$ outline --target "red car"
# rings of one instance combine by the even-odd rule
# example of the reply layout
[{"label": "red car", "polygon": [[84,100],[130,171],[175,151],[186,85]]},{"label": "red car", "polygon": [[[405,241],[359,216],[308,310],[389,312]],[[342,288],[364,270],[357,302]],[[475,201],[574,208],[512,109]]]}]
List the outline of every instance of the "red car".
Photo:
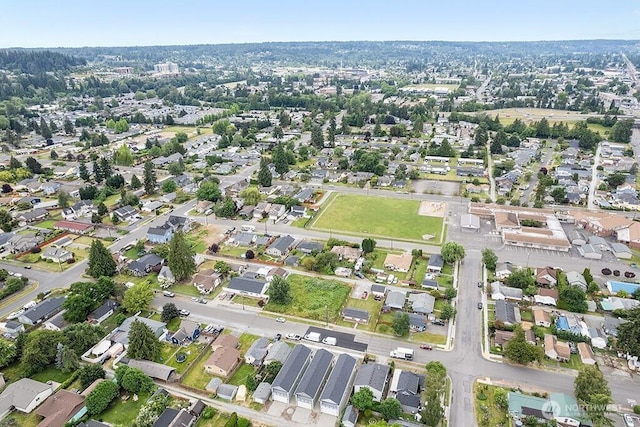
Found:
[{"label": "red car", "polygon": [[366,291],[364,291],[361,296],[362,299],[367,299],[368,295],[368,292]]},{"label": "red car", "polygon": [[431,345],[426,344],[422,344],[421,346],[420,344],[420,348],[426,350],[431,350],[433,349]]}]

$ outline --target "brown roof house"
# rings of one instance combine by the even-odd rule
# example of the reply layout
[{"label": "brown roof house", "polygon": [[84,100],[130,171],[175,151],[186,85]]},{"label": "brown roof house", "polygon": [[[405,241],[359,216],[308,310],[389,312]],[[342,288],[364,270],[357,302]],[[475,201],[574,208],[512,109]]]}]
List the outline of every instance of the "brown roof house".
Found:
[{"label": "brown roof house", "polygon": [[351,262],[355,262],[361,256],[362,252],[360,249],[358,249],[346,246],[334,246],[330,251],[337,254],[341,260],[346,260]]},{"label": "brown roof house", "polygon": [[198,290],[201,294],[210,294],[215,288],[221,284],[221,279],[222,275],[218,273],[211,269],[207,269],[200,272],[194,275],[193,280],[193,284]]},{"label": "brown roof house", "polygon": [[62,389],[51,396],[36,410],[36,414],[45,418],[38,425],[38,427],[62,427],[75,415],[84,407],[85,396]]},{"label": "brown roof house", "polygon": [[205,363],[204,368],[207,373],[225,378],[231,375],[240,362],[240,352],[236,348],[223,346],[215,350]]},{"label": "brown roof house", "polygon": [[536,326],[549,327],[551,324],[551,316],[549,312],[540,308],[534,308],[533,311],[532,309],[535,323]]},{"label": "brown roof house", "polygon": [[562,362],[567,362],[570,358],[571,353],[568,343],[558,341],[556,336],[549,334],[545,334],[544,341],[544,347],[545,355],[551,359],[556,360]]},{"label": "brown roof house", "polygon": [[401,254],[388,254],[385,259],[384,263],[384,267],[391,270],[401,272],[408,272],[411,267],[412,262],[413,258],[409,251]]},{"label": "brown roof house", "polygon": [[213,351],[214,351],[221,347],[226,347],[237,348],[239,343],[238,337],[228,334],[225,335],[219,335],[216,339],[211,345]]},{"label": "brown roof house", "polygon": [[[494,337],[494,345],[502,347],[515,336],[515,332],[510,331],[496,330]],[[525,330],[525,339],[527,343],[535,345],[536,341],[535,335],[532,330]]]},{"label": "brown roof house", "polygon": [[542,268],[536,268],[535,272],[536,278],[536,284],[543,286],[552,287],[556,286],[557,282],[557,270],[552,267],[547,266]]},{"label": "brown roof house", "polygon": [[537,295],[534,295],[534,302],[538,305],[557,306],[557,301],[559,297],[559,293],[557,289],[539,288],[538,287],[538,291]]},{"label": "brown roof house", "polygon": [[582,363],[586,365],[595,365],[596,363],[595,356],[593,350],[587,343],[581,342],[577,344],[577,349],[581,359]]}]

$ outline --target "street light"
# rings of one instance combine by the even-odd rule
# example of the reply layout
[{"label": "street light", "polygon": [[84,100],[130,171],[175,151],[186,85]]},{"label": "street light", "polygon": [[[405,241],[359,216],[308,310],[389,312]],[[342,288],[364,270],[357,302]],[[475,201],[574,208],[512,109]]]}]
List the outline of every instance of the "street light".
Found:
[{"label": "street light", "polygon": [[526,266],[528,269],[529,265],[529,260],[530,254],[531,253],[527,252],[527,261]]}]

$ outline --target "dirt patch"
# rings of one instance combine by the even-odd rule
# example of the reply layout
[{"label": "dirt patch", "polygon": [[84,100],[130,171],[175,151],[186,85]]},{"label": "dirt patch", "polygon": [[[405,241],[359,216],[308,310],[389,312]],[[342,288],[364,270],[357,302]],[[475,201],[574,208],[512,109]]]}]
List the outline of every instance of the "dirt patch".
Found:
[{"label": "dirt patch", "polygon": [[424,216],[439,217],[444,217],[446,209],[446,203],[441,202],[422,201],[420,205],[418,215]]},{"label": "dirt patch", "polygon": [[205,244],[207,248],[214,243],[220,244],[222,240],[221,232],[220,228],[219,228],[214,225],[204,225],[198,228],[199,233],[206,230],[206,234],[203,235],[202,239]]}]

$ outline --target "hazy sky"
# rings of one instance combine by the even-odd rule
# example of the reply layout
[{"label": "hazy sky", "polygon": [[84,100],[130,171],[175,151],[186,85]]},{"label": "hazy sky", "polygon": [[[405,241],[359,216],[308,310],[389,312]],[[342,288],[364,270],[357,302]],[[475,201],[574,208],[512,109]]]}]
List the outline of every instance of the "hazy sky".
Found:
[{"label": "hazy sky", "polygon": [[252,0],[230,1],[208,0],[109,0],[0,0],[0,47],[68,47],[236,43],[274,41],[391,40],[505,41],[514,40],[619,39],[640,39],[640,0],[466,0],[315,0]]}]

